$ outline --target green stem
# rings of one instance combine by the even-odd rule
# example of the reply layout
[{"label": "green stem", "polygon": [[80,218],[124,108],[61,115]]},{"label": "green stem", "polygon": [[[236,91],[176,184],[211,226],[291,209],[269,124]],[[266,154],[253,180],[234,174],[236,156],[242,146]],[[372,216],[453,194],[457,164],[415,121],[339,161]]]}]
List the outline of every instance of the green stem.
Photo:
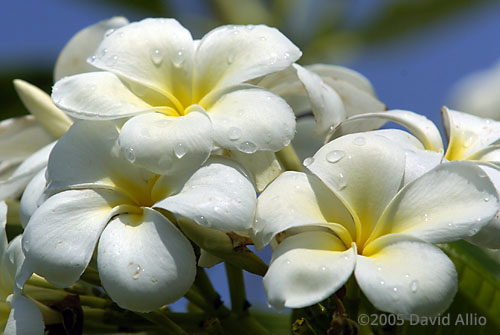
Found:
[{"label": "green stem", "polygon": [[215,290],[208,276],[203,268],[198,267],[194,285],[198,292],[203,298],[210,307],[211,310],[204,310],[206,311],[222,317],[229,315],[229,310],[224,306],[222,300],[221,302],[220,296]]},{"label": "green stem", "polygon": [[180,326],[163,313],[159,311],[155,311],[148,313],[137,313],[137,314],[150,321],[158,325],[163,327],[162,332],[167,335],[181,335],[186,333]]},{"label": "green stem", "polygon": [[276,156],[286,170],[291,171],[297,171],[301,172],[302,170],[302,165],[298,156],[295,151],[295,150],[291,144],[276,153]]},{"label": "green stem", "polygon": [[229,286],[231,301],[231,305],[232,311],[238,315],[246,314],[247,310],[246,294],[245,289],[244,283],[243,272],[241,268],[226,262],[225,265],[228,282]]}]

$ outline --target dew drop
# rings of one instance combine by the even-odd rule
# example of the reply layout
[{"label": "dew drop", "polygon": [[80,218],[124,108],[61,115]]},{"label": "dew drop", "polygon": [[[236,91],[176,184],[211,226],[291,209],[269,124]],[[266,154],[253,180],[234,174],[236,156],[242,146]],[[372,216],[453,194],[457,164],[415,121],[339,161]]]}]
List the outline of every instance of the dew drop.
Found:
[{"label": "dew drop", "polygon": [[380,283],[381,285],[385,285],[385,281],[381,280]]},{"label": "dew drop", "polygon": [[248,31],[252,31],[254,29],[254,25],[250,24],[246,25],[247,32]]},{"label": "dew drop", "polygon": [[198,221],[198,223],[202,225],[206,225],[207,223],[207,221],[205,217],[203,216],[199,216]]},{"label": "dew drop", "polygon": [[174,152],[177,158],[180,159],[186,154],[186,150],[185,146],[181,143],[176,143],[174,147]]},{"label": "dew drop", "polygon": [[265,41],[268,39],[264,36],[260,36],[259,39],[261,41]]},{"label": "dew drop", "polygon": [[163,119],[165,120],[159,120],[154,123],[155,126],[159,128],[163,128],[167,127],[170,123],[171,121],[167,119]]},{"label": "dew drop", "polygon": [[392,298],[394,301],[398,301],[400,299],[399,292],[399,288],[397,287],[393,287],[392,290],[391,294]]},{"label": "dew drop", "polygon": [[377,266],[377,271],[381,271],[382,269],[383,268],[379,266],[378,268]]},{"label": "dew drop", "polygon": [[128,148],[126,149],[125,150],[125,154],[126,158],[129,162],[134,163],[136,159],[135,154],[133,148]]},{"label": "dew drop", "polygon": [[327,267],[325,266],[321,266],[321,271],[325,272],[327,269]]},{"label": "dew drop", "polygon": [[340,172],[337,181],[337,185],[339,190],[340,190],[344,189],[347,185],[347,182],[345,176],[341,173]]},{"label": "dew drop", "polygon": [[466,148],[470,147],[472,144],[474,139],[473,136],[468,136],[463,143],[463,146]]},{"label": "dew drop", "polygon": [[424,222],[428,222],[429,218],[428,220],[428,215],[429,214],[425,213],[422,218]]},{"label": "dew drop", "polygon": [[116,29],[110,29],[106,31],[104,35],[105,37],[109,37],[115,30]]},{"label": "dew drop", "polygon": [[135,281],[136,280],[139,278],[141,271],[142,270],[140,265],[136,265],[132,263],[129,263],[129,267],[131,268],[132,273],[132,277]]},{"label": "dew drop", "polygon": [[235,55],[234,50],[230,50],[227,55],[227,62],[229,65],[233,63]]},{"label": "dew drop", "polygon": [[238,149],[243,152],[249,154],[255,153],[257,149],[257,146],[253,143],[249,141],[245,141],[238,146]]},{"label": "dew drop", "polygon": [[358,137],[356,137],[353,142],[356,145],[360,146],[364,146],[366,143],[366,139],[364,137],[360,136]]},{"label": "dew drop", "polygon": [[96,55],[93,55],[87,58],[87,62],[91,64],[95,62],[96,58]]},{"label": "dew drop", "polygon": [[303,161],[303,165],[306,167],[310,166],[312,163],[313,165],[314,159],[313,157],[309,157],[307,158]]},{"label": "dew drop", "polygon": [[30,250],[30,245],[29,240],[23,240],[23,249],[25,252],[29,252]]},{"label": "dew drop", "polygon": [[114,55],[110,57],[106,60],[106,65],[111,66],[115,65],[118,59],[118,56],[116,55]]},{"label": "dew drop", "polygon": [[418,282],[419,281],[415,280],[411,282],[410,287],[412,292],[415,293],[417,292],[418,288]]},{"label": "dew drop", "polygon": [[175,67],[180,67],[184,61],[185,59],[185,58],[184,54],[182,50],[179,50],[174,56],[172,59],[172,62]]},{"label": "dew drop", "polygon": [[284,262],[288,265],[292,264],[290,263],[292,262],[288,259]]},{"label": "dew drop", "polygon": [[278,58],[278,57],[277,53],[273,52],[270,54],[269,63],[270,65],[274,65],[277,62]]},{"label": "dew drop", "polygon": [[240,139],[241,135],[241,131],[240,129],[235,127],[230,127],[228,131],[228,137],[231,141],[235,141],[239,139]]},{"label": "dew drop", "polygon": [[484,200],[485,202],[489,202],[490,199],[487,197],[485,197]]},{"label": "dew drop", "polygon": [[102,50],[99,55],[100,58],[104,57],[107,53],[108,52],[108,48],[107,50],[106,48]]},{"label": "dew drop", "polygon": [[161,64],[163,61],[163,54],[159,49],[155,49],[152,53],[151,56],[153,63],[157,66],[161,65]]},{"label": "dew drop", "polygon": [[290,53],[286,52],[285,52],[283,56],[285,60],[289,60],[290,58]]},{"label": "dew drop", "polygon": [[326,156],[326,160],[330,163],[335,163],[339,161],[345,156],[345,152],[341,150],[336,150],[329,152]]}]

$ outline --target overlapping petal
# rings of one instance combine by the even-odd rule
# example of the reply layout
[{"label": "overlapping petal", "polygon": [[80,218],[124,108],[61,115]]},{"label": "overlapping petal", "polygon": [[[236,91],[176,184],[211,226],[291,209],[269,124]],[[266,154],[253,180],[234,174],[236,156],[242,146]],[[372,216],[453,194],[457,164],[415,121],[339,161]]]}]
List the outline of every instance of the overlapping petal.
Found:
[{"label": "overlapping petal", "polygon": [[47,195],[44,193],[46,184],[46,167],[37,173],[31,180],[26,187],[21,198],[19,209],[18,213],[20,222],[23,228],[25,228],[31,216],[45,199]]},{"label": "overlapping petal", "polygon": [[442,243],[451,241],[476,234],[496,213],[498,209],[498,198],[495,188],[482,170],[473,164],[465,162],[453,162],[440,165],[404,187],[389,205],[380,220],[370,240],[380,236],[393,233],[402,233],[416,237],[431,243]]},{"label": "overlapping petal", "polygon": [[127,80],[152,89],[166,96],[174,96],[183,106],[188,106],[191,99],[191,77],[193,62],[194,46],[190,32],[183,27],[174,19],[145,19],[127,25],[115,31],[103,40],[96,51],[95,58],[90,64],[100,69],[111,72]]},{"label": "overlapping petal", "polygon": [[240,90],[235,90],[223,95],[211,106],[207,106],[214,129],[214,141],[220,147],[252,154],[258,150],[278,151],[289,144],[295,132],[295,117],[291,109],[284,100],[270,92],[261,88],[242,86]]},{"label": "overlapping petal", "polygon": [[169,117],[159,113],[149,113],[133,117],[124,124],[119,134],[119,142],[122,149],[129,154],[129,160],[136,165],[144,167],[158,174],[170,174],[181,173],[199,166],[205,162],[210,155],[213,145],[213,132],[211,120],[200,106],[200,111],[193,111],[183,117]]},{"label": "overlapping petal", "polygon": [[40,207],[32,216],[23,235],[23,248],[26,260],[35,272],[43,276],[55,286],[64,287],[71,285],[78,279],[88,265],[100,234],[111,217],[117,213],[113,211],[113,207],[131,202],[128,199],[113,191],[101,189],[102,190],[72,190],[59,193],[51,197],[45,202]]},{"label": "overlapping petal", "polygon": [[[255,212],[256,201],[255,188],[248,178],[239,168],[236,164],[229,160],[221,157],[213,157],[198,170],[191,175],[186,181],[182,178],[162,177],[158,180],[153,191],[153,197],[158,200],[153,207],[162,208],[182,217],[187,218],[203,226],[214,228],[224,231],[231,231],[246,230],[251,226]],[[175,190],[173,194],[165,198],[166,194],[162,194],[164,187],[161,185],[168,185],[169,190]]]},{"label": "overlapping petal", "polygon": [[125,17],[116,16],[99,22],[83,29],[73,36],[63,49],[59,55],[54,68],[54,82],[66,76],[82,73],[95,71],[96,68],[87,63],[87,58],[92,56],[100,43],[106,35],[111,33],[116,29],[129,23]]},{"label": "overlapping petal", "polygon": [[411,314],[434,316],[443,311],[449,306],[457,290],[457,275],[453,263],[439,248],[424,242],[394,235],[388,235],[383,247],[372,253],[368,253],[358,256],[355,271],[355,277],[362,291],[376,308],[382,311],[401,314],[407,317]]},{"label": "overlapping petal", "polygon": [[105,229],[99,241],[98,254],[98,266],[101,280],[105,289],[112,299],[121,307],[136,311],[145,312],[153,310],[182,297],[192,284],[196,273],[195,255],[189,242],[170,221],[156,211],[143,207],[143,215],[122,214],[113,219]]},{"label": "overlapping petal", "polygon": [[241,83],[267,74],[281,70],[289,66],[301,56],[300,50],[277,29],[261,25],[254,26],[222,26],[211,31],[202,38],[196,50],[194,74],[194,100],[200,99],[210,91],[214,89]]},{"label": "overlapping petal", "polygon": [[339,289],[351,275],[356,263],[356,247],[348,248],[335,235],[324,232],[316,231],[312,232],[305,232],[286,238],[273,252],[273,258],[270,267],[263,280],[264,287],[267,293],[269,303],[278,308],[282,307],[299,308],[304,307],[325,299]]},{"label": "overlapping petal", "polygon": [[347,232],[354,235],[356,231],[350,213],[338,198],[317,177],[297,172],[288,171],[280,175],[259,197],[256,213],[256,221],[253,228],[254,238],[257,248],[262,248],[269,243],[276,234],[291,228],[312,225],[318,225],[329,222],[342,224]]},{"label": "overlapping petal", "polygon": [[14,294],[12,297],[11,306],[11,310],[4,332],[5,335],[17,335],[21,334],[32,335],[40,335],[44,334],[44,326],[42,313],[40,311],[36,306],[34,302],[20,294]]}]

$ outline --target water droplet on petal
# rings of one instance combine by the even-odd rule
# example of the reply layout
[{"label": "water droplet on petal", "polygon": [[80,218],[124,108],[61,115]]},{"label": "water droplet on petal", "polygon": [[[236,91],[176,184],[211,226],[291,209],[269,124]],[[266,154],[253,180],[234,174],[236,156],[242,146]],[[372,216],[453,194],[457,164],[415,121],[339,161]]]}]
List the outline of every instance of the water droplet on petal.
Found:
[{"label": "water droplet on petal", "polygon": [[291,264],[291,261],[288,259],[286,259],[285,262],[288,266],[289,265]]},{"label": "water droplet on petal", "polygon": [[410,287],[412,292],[415,293],[417,292],[418,288],[418,282],[419,281],[415,280],[411,282]]},{"label": "water droplet on petal", "polygon": [[241,131],[240,129],[235,127],[230,127],[228,131],[228,137],[231,141],[235,141],[239,139],[240,139],[241,135]]},{"label": "water droplet on petal", "polygon": [[87,58],[87,62],[92,64],[93,63],[94,63],[96,59],[96,55],[93,55]]},{"label": "water droplet on petal", "polygon": [[207,225],[207,221],[205,217],[203,216],[199,216],[198,221],[199,224],[203,225]]},{"label": "water droplet on petal", "polygon": [[391,291],[391,296],[394,301],[399,301],[400,297],[399,292],[399,288],[397,287],[393,287]]},{"label": "water droplet on petal", "polygon": [[159,49],[155,49],[152,53],[151,56],[153,63],[157,66],[161,65],[161,64],[163,61],[163,54]]},{"label": "water droplet on petal", "polygon": [[172,59],[172,62],[175,67],[180,67],[184,61],[185,59],[185,58],[184,54],[182,50],[179,50],[174,56]]},{"label": "water droplet on petal", "polygon": [[266,41],[268,39],[264,36],[260,36],[259,39],[259,40],[263,41]]},{"label": "water droplet on petal", "polygon": [[381,285],[385,285],[385,281],[381,280],[380,283]]},{"label": "water droplet on petal", "polygon": [[291,59],[290,58],[290,53],[286,52],[285,52],[283,56],[285,60]]},{"label": "water droplet on petal", "polygon": [[474,139],[473,136],[468,136],[463,143],[464,148],[467,148],[471,146],[473,142]]},{"label": "water droplet on petal", "polygon": [[177,158],[181,159],[186,153],[186,149],[182,143],[176,143],[174,147],[174,152]]},{"label": "water droplet on petal", "polygon": [[29,252],[30,248],[30,244],[29,240],[23,240],[23,249],[25,252]]},{"label": "water droplet on petal", "polygon": [[337,181],[337,185],[339,190],[340,190],[344,189],[347,185],[347,183],[346,179],[342,173],[339,173],[339,175]]},{"label": "water droplet on petal", "polygon": [[425,213],[422,218],[424,222],[428,222],[429,218],[428,220],[428,215],[429,214]]},{"label": "water droplet on petal", "polygon": [[277,53],[273,52],[270,54],[269,63],[270,65],[274,65],[277,62],[278,58],[278,57]]},{"label": "water droplet on petal", "polygon": [[360,137],[356,137],[353,142],[356,145],[360,146],[364,146],[366,143],[366,139],[362,136],[358,136]]},{"label": "water droplet on petal", "polygon": [[159,128],[163,128],[167,127],[170,123],[171,121],[167,119],[163,119],[165,120],[159,120],[154,123],[155,126]]},{"label": "water droplet on petal", "polygon": [[377,269],[377,271],[381,271],[382,269],[382,267],[378,266]]},{"label": "water droplet on petal", "polygon": [[252,31],[254,29],[254,25],[250,24],[248,24],[247,26],[246,24],[246,28],[248,31]]},{"label": "water droplet on petal", "polygon": [[110,29],[106,31],[104,35],[106,37],[110,36],[115,30],[116,29]]},{"label": "water droplet on petal", "polygon": [[118,59],[118,56],[116,55],[114,55],[112,56],[105,61],[106,65],[111,66],[115,65]]},{"label": "water droplet on petal", "polygon": [[321,266],[321,271],[325,272],[327,269],[327,267],[325,266]]},{"label": "water droplet on petal", "polygon": [[136,157],[133,148],[128,148],[126,149],[125,150],[125,156],[128,161],[132,163],[134,163],[136,159]]},{"label": "water droplet on petal", "polygon": [[106,48],[102,50],[99,55],[100,58],[104,57],[107,53],[108,52],[108,48],[107,50]]},{"label": "water droplet on petal", "polygon": [[487,197],[485,197],[484,200],[485,202],[489,202],[490,199]]},{"label": "water droplet on petal", "polygon": [[303,161],[303,165],[306,167],[307,167],[314,163],[314,159],[313,157],[309,157],[307,158]]},{"label": "water droplet on petal", "polygon": [[257,149],[257,147],[254,143],[249,141],[244,141],[246,142],[242,142],[238,147],[239,150],[245,153],[252,154],[250,153],[255,153]]},{"label": "water droplet on petal", "polygon": [[336,150],[329,152],[326,156],[326,160],[331,163],[335,163],[339,161],[344,157],[345,153],[344,151],[340,150]]},{"label": "water droplet on petal", "polygon": [[233,63],[235,55],[234,50],[230,50],[227,55],[227,62],[229,65]]},{"label": "water droplet on petal", "polygon": [[137,280],[139,277],[141,273],[141,269],[142,270],[140,265],[137,265],[133,263],[129,263],[129,265],[128,266],[132,274],[132,278],[135,280]]}]

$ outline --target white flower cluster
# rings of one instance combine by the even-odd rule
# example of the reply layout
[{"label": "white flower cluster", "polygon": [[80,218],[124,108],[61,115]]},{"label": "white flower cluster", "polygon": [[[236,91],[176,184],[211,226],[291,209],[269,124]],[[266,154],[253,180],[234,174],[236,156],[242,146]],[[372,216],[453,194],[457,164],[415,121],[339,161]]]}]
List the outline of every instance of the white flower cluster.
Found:
[{"label": "white flower cluster", "polygon": [[[18,215],[24,228],[19,264],[17,289],[9,306],[5,302],[15,285],[1,276],[0,284],[7,283],[7,292],[0,291],[1,312],[18,302],[30,305],[21,288],[33,272],[57,287],[72,286],[91,263],[96,265],[105,292],[122,308],[145,313],[184,297],[195,279],[197,265],[211,265],[223,259],[263,275],[262,268],[234,252],[228,235],[252,241],[259,249],[271,243],[274,255],[263,281],[271,306],[298,308],[314,304],[337,292],[353,274],[359,286],[373,305],[383,311],[404,314],[434,315],[445,310],[457,291],[457,276],[452,262],[435,244],[465,239],[482,246],[500,248],[500,221],[498,211],[500,123],[443,108],[449,143],[446,151],[436,126],[422,116],[406,111],[386,111],[366,77],[342,67],[323,65],[303,67],[295,63],[301,56],[300,50],[276,29],[261,25],[225,26],[212,30],[198,41],[174,19],[147,19],[129,24],[124,18],[113,18],[80,31],[65,47],[56,66],[52,100],[30,84],[16,80],[15,85],[25,105],[35,115],[1,122],[0,140],[8,139],[11,144],[0,148],[0,199],[16,199],[22,194]],[[307,141],[316,135],[326,143],[299,168],[307,172],[289,171],[285,159],[296,132],[296,117],[311,110],[315,118],[314,133],[297,134],[296,140]],[[372,131],[388,121],[400,123],[412,133],[389,129]],[[0,251],[3,260],[8,253],[6,237],[2,235]],[[192,243],[202,250],[197,260]],[[1,211],[4,226],[6,209],[3,203]],[[42,332],[40,315],[35,328]],[[21,245],[20,236],[9,245]],[[0,328],[6,324],[0,313]]]}]

